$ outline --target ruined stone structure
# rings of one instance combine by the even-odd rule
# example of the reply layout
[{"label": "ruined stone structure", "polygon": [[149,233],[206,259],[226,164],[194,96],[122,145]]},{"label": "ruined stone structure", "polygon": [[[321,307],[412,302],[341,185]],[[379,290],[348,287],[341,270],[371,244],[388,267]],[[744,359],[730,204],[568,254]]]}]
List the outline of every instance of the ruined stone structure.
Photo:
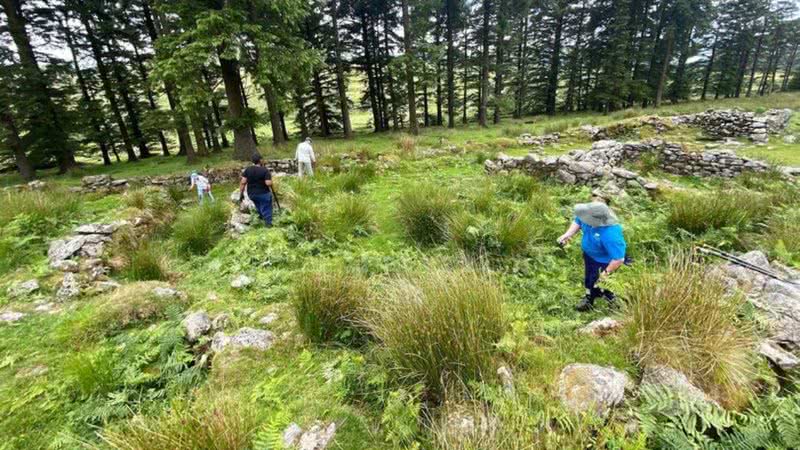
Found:
[{"label": "ruined stone structure", "polygon": [[649,190],[658,188],[656,184],[623,167],[623,163],[636,161],[646,154],[654,154],[657,158],[659,167],[666,172],[681,175],[704,177],[735,177],[746,171],[763,172],[769,167],[763,162],[737,156],[732,152],[721,150],[707,151],[700,153],[687,151],[679,144],[655,140],[632,143],[623,143],[611,140],[596,141],[588,151],[577,150],[561,156],[540,157],[534,154],[530,154],[524,157],[511,157],[501,154],[495,159],[486,161],[484,167],[487,174],[503,174],[512,171],[520,171],[534,176],[547,177],[554,177],[567,184],[586,185],[594,187],[601,187],[610,181],[620,188],[629,187],[641,187]]},{"label": "ruined stone structure", "polygon": [[753,142],[760,143],[767,142],[769,133],[775,134],[783,131],[787,126],[792,114],[791,109],[771,109],[760,115],[735,109],[733,110],[709,110],[702,113],[672,117],[673,124],[687,124],[701,127],[708,135],[715,138],[736,137],[749,137]]}]

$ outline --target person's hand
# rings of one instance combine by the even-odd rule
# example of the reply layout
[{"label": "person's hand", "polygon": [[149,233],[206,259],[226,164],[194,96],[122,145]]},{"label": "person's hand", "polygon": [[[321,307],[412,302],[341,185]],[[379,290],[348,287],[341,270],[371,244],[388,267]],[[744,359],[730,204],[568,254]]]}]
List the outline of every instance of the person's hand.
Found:
[{"label": "person's hand", "polygon": [[565,234],[565,235],[560,236],[557,240],[557,243],[562,246],[569,242],[572,237]]}]

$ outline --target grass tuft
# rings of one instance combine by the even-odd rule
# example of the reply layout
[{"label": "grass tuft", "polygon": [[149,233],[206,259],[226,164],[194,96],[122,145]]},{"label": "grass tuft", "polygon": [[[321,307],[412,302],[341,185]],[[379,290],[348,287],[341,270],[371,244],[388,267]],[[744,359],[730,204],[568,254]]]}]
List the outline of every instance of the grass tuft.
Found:
[{"label": "grass tuft", "polygon": [[369,320],[370,328],[401,376],[424,382],[429,396],[440,401],[446,385],[457,380],[467,383],[495,374],[495,346],[506,330],[502,307],[504,292],[502,286],[493,276],[477,269],[468,267],[450,270],[437,268],[413,277],[397,279],[390,283],[380,303],[374,309]]},{"label": "grass tuft", "polygon": [[402,227],[406,237],[413,242],[422,246],[439,244],[446,240],[447,220],[456,208],[455,199],[449,189],[429,184],[418,184],[404,190],[398,198],[396,216]]},{"label": "grass tuft", "polygon": [[375,223],[372,206],[366,198],[351,194],[341,194],[334,200],[330,210],[325,218],[325,228],[327,233],[331,236],[338,239],[343,239],[353,236],[364,236],[369,234],[372,230]]},{"label": "grass tuft", "polygon": [[640,365],[645,366],[656,364],[671,367],[682,372],[707,393],[725,405],[736,406],[746,400],[753,369],[751,363],[754,339],[752,327],[738,318],[743,306],[743,298],[727,295],[723,281],[697,265],[688,253],[679,253],[670,257],[669,265],[663,273],[645,272],[630,280],[625,289],[626,304],[624,310],[626,321],[623,338]]},{"label": "grass tuft", "polygon": [[722,190],[712,193],[694,193],[682,192],[674,193],[668,197],[669,207],[667,222],[671,229],[682,229],[694,234],[701,234],[709,230],[729,227],[740,228],[746,227],[751,221],[763,219],[769,213],[770,203],[764,195],[750,191],[741,190],[737,191]]},{"label": "grass tuft", "polygon": [[339,270],[332,271],[304,273],[299,275],[294,290],[292,301],[299,326],[305,335],[314,343],[338,342],[344,344],[355,344],[363,341],[365,334],[362,324],[363,309],[369,296],[369,290],[366,281],[358,277]]},{"label": "grass tuft", "polygon": [[173,238],[179,250],[187,254],[203,254],[209,251],[222,237],[229,214],[229,208],[222,202],[206,202],[200,205],[195,206],[180,214],[173,228]]}]

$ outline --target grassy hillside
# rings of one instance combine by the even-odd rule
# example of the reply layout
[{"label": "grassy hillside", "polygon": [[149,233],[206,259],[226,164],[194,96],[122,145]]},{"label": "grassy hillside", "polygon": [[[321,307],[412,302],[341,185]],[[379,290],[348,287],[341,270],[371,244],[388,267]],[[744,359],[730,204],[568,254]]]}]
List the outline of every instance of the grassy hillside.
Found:
[{"label": "grassy hillside", "polygon": [[[41,192],[0,192],[0,312],[25,312],[23,319],[0,326],[0,449],[44,448],[189,449],[279,449],[288,424],[337,423],[332,449],[376,449],[691,448],[703,445],[733,448],[752,438],[755,448],[796,448],[800,402],[795,371],[776,375],[752,349],[768,332],[754,306],[727,292],[703,267],[711,261],[687,254],[695,244],[705,243],[738,253],[757,249],[786,266],[800,267],[800,247],[796,242],[799,187],[769,174],[728,181],[679,177],[652,171],[647,176],[669,182],[674,188],[653,194],[632,190],[612,204],[623,224],[634,264],[619,271],[608,283],[624,300],[618,308],[601,301],[591,313],[578,313],[572,308],[583,294],[581,250],[577,241],[563,249],[554,243],[572,220],[572,205],[590,199],[590,190],[519,175],[487,177],[482,162],[499,151],[520,155],[529,151],[515,142],[520,133],[562,132],[562,142],[544,149],[552,155],[592,145],[576,128],[582,124],[609,124],[648,114],[670,115],[716,107],[800,107],[800,94],[788,94],[609,114],[535,117],[491,127],[429,128],[414,140],[403,133],[359,134],[355,140],[318,139],[315,145],[326,169],[312,180],[279,179],[283,207],[272,229],[257,225],[238,238],[221,231],[234,206],[225,201],[235,185],[215,185],[216,205],[198,207],[188,191],[148,189],[105,196],[67,192],[85,174],[109,173],[118,178],[189,171],[181,159],[156,157],[132,165],[88,166],[70,177],[47,176],[48,188]],[[660,392],[631,394],[607,416],[573,413],[559,401],[559,373],[572,362],[612,367],[638,381],[649,363],[674,366],[726,410],[675,400]],[[85,289],[79,297],[62,302],[54,300],[62,274],[48,267],[47,245],[83,223],[138,219],[147,225],[117,232],[102,258],[121,287],[106,293]],[[216,330],[230,335],[245,327],[270,331],[275,338],[269,350],[209,350]],[[767,146],[742,145],[736,152],[800,166],[800,148],[774,136]],[[205,311],[218,327],[191,342],[182,321],[196,311]],[[621,330],[601,337],[579,332],[580,327],[605,316],[620,320]],[[699,149],[706,144],[694,129],[678,128],[665,136]],[[34,277],[42,284],[38,292],[15,298],[6,290]],[[330,157],[343,153],[362,154],[364,165],[342,168]],[[268,157],[288,156],[294,149],[262,147]],[[230,164],[224,154],[205,159],[198,166]],[[185,295],[158,297],[153,288],[172,287]],[[244,289],[230,286],[242,274],[252,279]],[[796,114],[787,133],[800,134],[800,117]],[[501,366],[511,370],[513,381],[497,374]]]}]

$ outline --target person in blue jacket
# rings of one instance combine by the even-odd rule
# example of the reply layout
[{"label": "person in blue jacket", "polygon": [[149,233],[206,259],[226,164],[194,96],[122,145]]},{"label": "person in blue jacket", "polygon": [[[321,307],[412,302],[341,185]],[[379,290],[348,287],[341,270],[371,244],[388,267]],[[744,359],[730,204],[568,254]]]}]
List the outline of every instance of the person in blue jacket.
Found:
[{"label": "person in blue jacket", "polygon": [[611,303],[615,298],[613,292],[596,286],[599,280],[608,276],[624,264],[626,252],[626,242],[623,235],[623,231],[616,216],[606,203],[599,201],[589,203],[575,205],[575,218],[565,233],[558,238],[558,244],[563,245],[570,241],[578,231],[582,232],[582,247],[585,270],[584,285],[587,293],[576,307],[577,311],[587,311],[592,309],[594,302],[597,298],[604,297]]}]

